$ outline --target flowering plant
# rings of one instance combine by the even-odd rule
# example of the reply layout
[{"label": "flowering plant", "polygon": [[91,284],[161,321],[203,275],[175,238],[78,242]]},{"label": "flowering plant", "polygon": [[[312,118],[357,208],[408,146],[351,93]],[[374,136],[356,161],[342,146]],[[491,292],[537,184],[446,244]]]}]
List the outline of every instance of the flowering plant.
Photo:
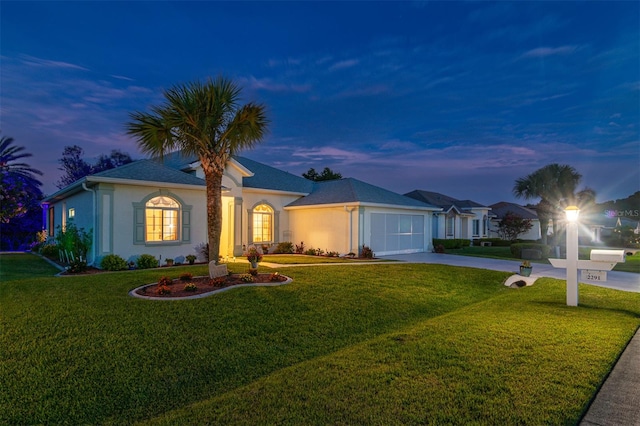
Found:
[{"label": "flowering plant", "polygon": [[261,261],[263,256],[261,248],[257,247],[254,245],[250,245],[247,249],[245,256],[246,256],[248,261],[253,263],[254,262],[259,262]]}]

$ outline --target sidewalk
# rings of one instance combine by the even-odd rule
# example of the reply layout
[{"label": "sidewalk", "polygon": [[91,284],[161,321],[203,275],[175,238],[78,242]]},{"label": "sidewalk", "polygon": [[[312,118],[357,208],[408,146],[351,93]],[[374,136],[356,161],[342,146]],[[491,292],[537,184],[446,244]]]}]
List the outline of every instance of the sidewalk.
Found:
[{"label": "sidewalk", "polygon": [[[579,425],[584,426],[640,426],[640,329],[638,329],[595,397]],[[470,267],[511,272],[519,271],[519,261],[515,261],[431,253],[417,253],[404,255],[385,256],[384,258],[413,263],[428,263]],[[640,274],[611,271],[607,275],[607,281],[600,283],[585,283],[630,292],[640,292]],[[557,269],[550,265],[535,263],[533,277],[549,277],[561,279],[566,279],[566,273],[564,269]]]}]

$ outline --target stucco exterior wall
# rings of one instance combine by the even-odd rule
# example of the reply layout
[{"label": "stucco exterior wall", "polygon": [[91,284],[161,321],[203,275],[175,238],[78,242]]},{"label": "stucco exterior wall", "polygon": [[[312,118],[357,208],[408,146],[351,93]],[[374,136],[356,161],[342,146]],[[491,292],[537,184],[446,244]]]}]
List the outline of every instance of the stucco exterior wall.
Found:
[{"label": "stucco exterior wall", "polygon": [[[183,257],[189,254],[195,254],[195,246],[207,241],[206,224],[206,209],[204,189],[172,189],[142,186],[116,185],[99,184],[96,193],[97,197],[98,237],[96,246],[98,261],[106,254],[116,254],[127,260],[131,260],[141,254],[149,254],[161,259],[162,264],[166,258],[175,258]],[[180,241],[173,242],[135,244],[135,238],[134,203],[140,203],[154,195],[162,195],[170,197],[181,203],[181,207],[191,206],[190,223],[190,241],[186,242]]]},{"label": "stucco exterior wall", "polygon": [[290,212],[285,210],[283,207],[301,197],[297,195],[277,193],[250,189],[244,189],[242,196],[242,246],[252,243],[252,224],[250,220],[252,210],[257,206],[261,204],[265,204],[271,207],[274,211],[274,243],[289,241],[294,242],[292,234],[293,233],[290,216]]},{"label": "stucco exterior wall", "polygon": [[306,249],[312,248],[338,252],[343,255],[351,252],[358,253],[358,223],[359,217],[357,208],[354,212],[345,211],[344,206],[336,207],[315,208],[291,210],[289,215],[291,234],[291,242],[298,244],[303,241]]}]

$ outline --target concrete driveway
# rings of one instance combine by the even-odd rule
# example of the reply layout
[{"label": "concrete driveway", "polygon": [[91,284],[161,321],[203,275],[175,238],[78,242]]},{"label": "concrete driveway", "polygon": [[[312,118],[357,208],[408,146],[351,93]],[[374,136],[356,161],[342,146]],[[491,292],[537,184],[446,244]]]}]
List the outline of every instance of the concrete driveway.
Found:
[{"label": "concrete driveway", "polygon": [[[505,260],[435,253],[414,253],[400,255],[380,256],[380,258],[412,263],[426,263],[468,267],[517,273],[519,272],[520,261]],[[590,282],[580,281],[581,283],[632,292],[636,292],[640,293],[640,274],[614,271],[608,271],[606,282]],[[531,277],[535,278],[540,277],[549,277],[566,280],[566,270],[554,268],[550,263],[543,264],[533,263],[533,272]]]}]

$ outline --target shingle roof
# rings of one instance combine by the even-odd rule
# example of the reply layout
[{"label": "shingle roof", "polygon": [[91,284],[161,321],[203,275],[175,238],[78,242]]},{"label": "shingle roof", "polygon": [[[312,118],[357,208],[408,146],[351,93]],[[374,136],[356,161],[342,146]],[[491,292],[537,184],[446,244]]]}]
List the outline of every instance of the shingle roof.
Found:
[{"label": "shingle roof", "polygon": [[233,158],[253,173],[253,176],[243,178],[243,187],[248,188],[257,188],[293,192],[307,194],[311,192],[313,188],[313,181],[292,174],[244,157],[234,156]]},{"label": "shingle roof", "polygon": [[435,206],[441,207],[446,211],[453,207],[460,209],[481,208],[488,207],[471,200],[459,200],[440,193],[421,190],[414,190],[404,195],[413,198]]},{"label": "shingle roof", "polygon": [[509,212],[519,216],[524,219],[538,219],[537,213],[533,210],[514,203],[504,202],[499,202],[489,206],[493,215],[500,219],[504,218]]},{"label": "shingle roof", "polygon": [[192,175],[163,165],[155,161],[149,160],[138,160],[131,163],[112,169],[107,170],[91,175],[92,177],[103,178],[121,179],[156,182],[179,184],[190,185],[205,186],[205,181]]},{"label": "shingle roof", "polygon": [[153,161],[157,161],[166,166],[178,170],[183,170],[189,169],[189,165],[199,160],[197,156],[193,155],[189,156],[185,156],[182,151],[174,151],[163,156],[162,160],[156,159]]},{"label": "shingle roof", "polygon": [[317,182],[314,183],[312,193],[291,203],[286,207],[310,206],[314,205],[337,204],[360,202],[361,203],[391,205],[420,208],[435,208],[425,203],[352,178],[344,178],[346,179]]}]

